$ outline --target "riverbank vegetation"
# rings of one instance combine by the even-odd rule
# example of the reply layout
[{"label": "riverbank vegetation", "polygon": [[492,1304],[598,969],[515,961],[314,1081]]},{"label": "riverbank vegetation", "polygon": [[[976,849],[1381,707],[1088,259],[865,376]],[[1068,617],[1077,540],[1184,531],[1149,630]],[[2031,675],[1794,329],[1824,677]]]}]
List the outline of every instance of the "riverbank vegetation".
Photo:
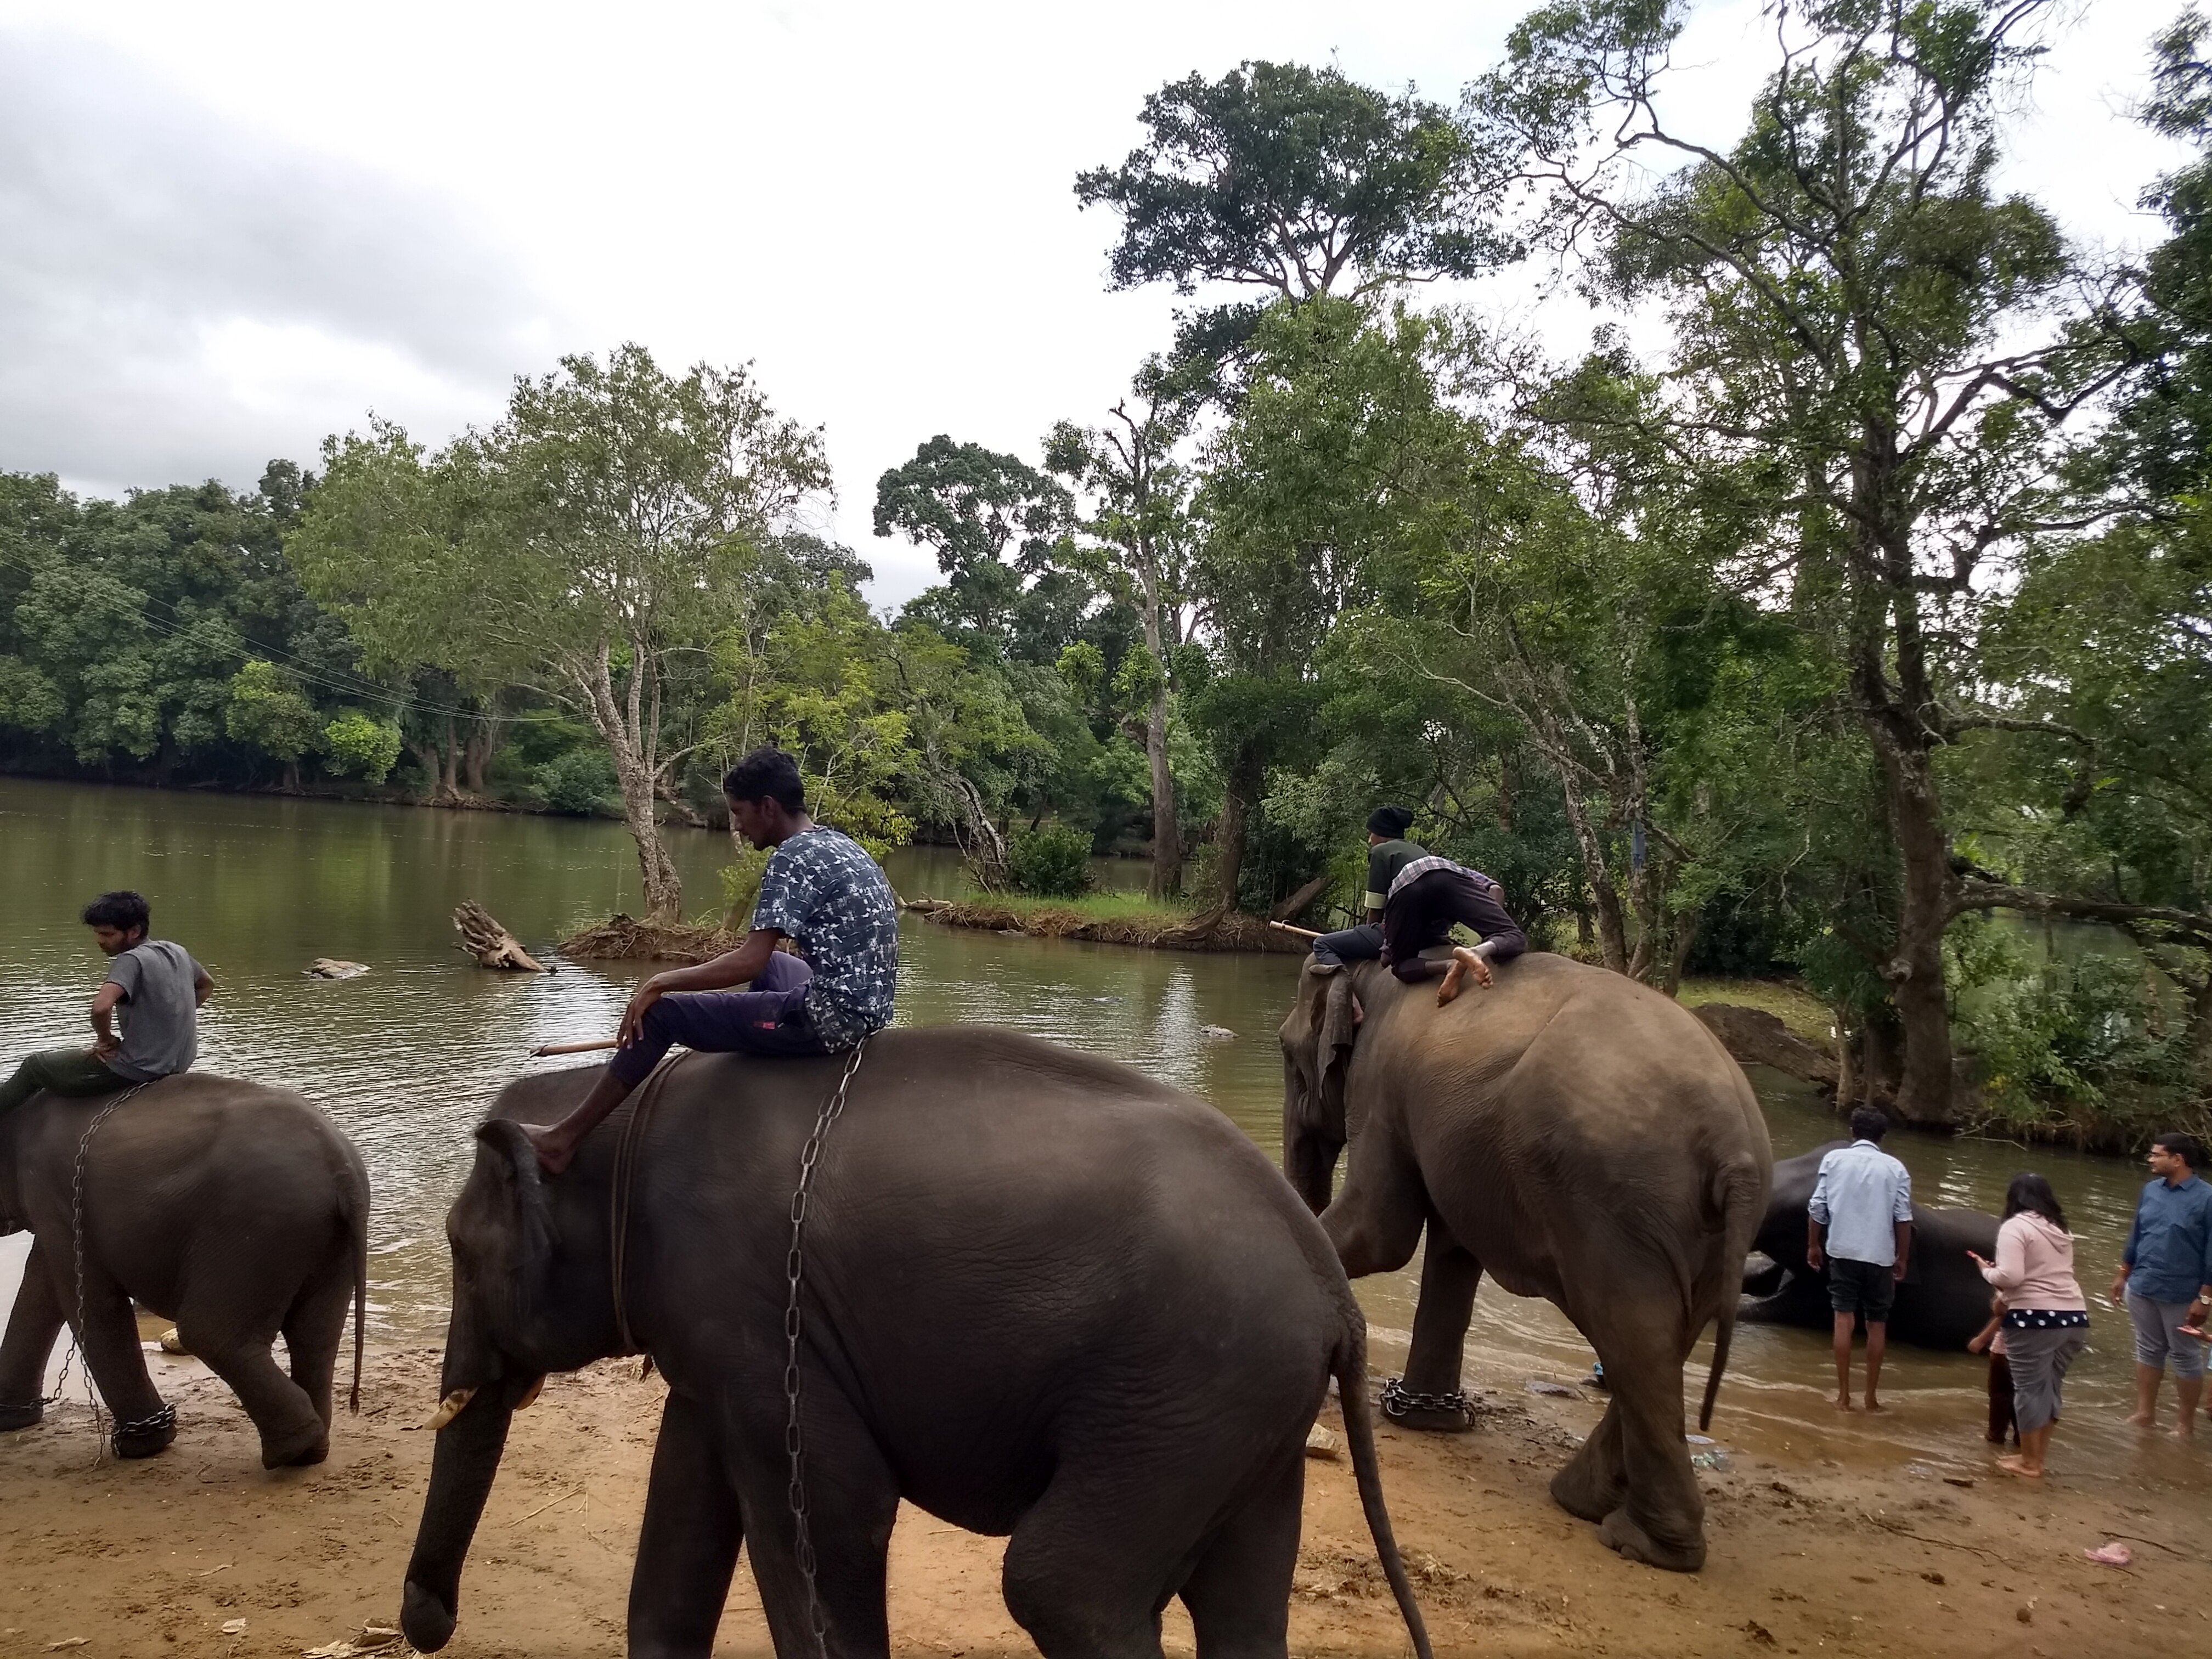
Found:
[{"label": "riverbank vegetation", "polygon": [[[1086,853],[1137,849],[1182,933],[1350,916],[1370,805],[1413,804],[1419,838],[1497,877],[1531,934],[1673,992],[1698,973],[1799,978],[1849,1049],[1851,1085],[1914,1122],[2129,1139],[2168,1121],[2205,1121],[2212,1079],[2212,543],[2203,509],[2212,440],[2212,83],[2194,13],[2153,45],[2157,95],[2136,116],[2197,151],[2145,198],[2160,240],[2125,258],[2079,246],[2036,201],[1997,182],[2039,54],[2063,21],[2051,5],[1820,0],[1780,13],[1768,77],[1729,147],[1692,143],[1662,113],[1679,8],[1572,1],[1533,14],[1455,108],[1281,64],[1174,82],[1144,100],[1140,146],[1075,181],[1079,202],[1114,223],[1113,284],[1171,283],[1192,302],[1110,407],[1069,412],[1026,457],[933,434],[877,484],[872,528],[929,549],[944,580],[892,613],[868,609],[863,557],[812,532],[830,484],[820,431],[777,410],[746,368],[668,370],[633,344],[518,382],[503,416],[438,447],[374,421],[240,495],[214,483],[79,501],[40,476],[0,479],[0,764],[177,784],[331,787],[621,815],[655,917],[684,913],[659,823],[713,819],[720,769],[763,739],[799,754],[820,814],[880,848],[920,835],[958,844],[986,889],[1073,896]],[[1620,319],[1565,359],[1429,285],[1532,261]]]}]

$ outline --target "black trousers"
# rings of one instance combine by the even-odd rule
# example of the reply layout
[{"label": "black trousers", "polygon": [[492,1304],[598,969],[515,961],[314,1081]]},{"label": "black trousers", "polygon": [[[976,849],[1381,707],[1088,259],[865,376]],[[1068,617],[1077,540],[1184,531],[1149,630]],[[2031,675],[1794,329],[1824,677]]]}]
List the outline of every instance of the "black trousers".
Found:
[{"label": "black trousers", "polygon": [[1446,941],[1454,923],[1467,925],[1483,938],[1493,964],[1509,961],[1527,950],[1525,935],[1499,902],[1495,887],[1484,884],[1462,869],[1440,868],[1420,876],[1397,890],[1389,900],[1381,926],[1384,958],[1401,980],[1416,981],[1432,976],[1437,966],[1422,960],[1420,951]]}]

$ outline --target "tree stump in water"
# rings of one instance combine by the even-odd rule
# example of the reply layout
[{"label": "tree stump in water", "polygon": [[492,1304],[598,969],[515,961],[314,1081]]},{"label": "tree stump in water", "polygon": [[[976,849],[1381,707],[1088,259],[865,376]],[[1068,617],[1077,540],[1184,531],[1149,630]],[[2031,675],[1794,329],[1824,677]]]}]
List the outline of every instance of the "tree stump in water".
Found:
[{"label": "tree stump in water", "polygon": [[463,938],[456,947],[473,956],[481,966],[489,969],[545,973],[554,970],[533,959],[499,921],[473,900],[464,901],[453,913],[453,924]]}]

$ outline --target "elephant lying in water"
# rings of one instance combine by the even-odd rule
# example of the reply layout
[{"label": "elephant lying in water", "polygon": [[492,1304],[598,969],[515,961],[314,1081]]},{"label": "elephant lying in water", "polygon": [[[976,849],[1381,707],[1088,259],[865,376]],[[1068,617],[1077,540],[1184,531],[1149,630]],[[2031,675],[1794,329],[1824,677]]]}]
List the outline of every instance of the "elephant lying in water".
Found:
[{"label": "elephant lying in water", "polygon": [[[184,1346],[230,1385],[258,1429],[264,1468],[318,1463],[327,1455],[335,1363],[349,1301],[356,1320],[351,1403],[358,1407],[370,1188],[359,1152],[319,1109],[295,1092],[201,1073],[162,1079],[129,1095],[68,1100],[42,1092],[0,1118],[0,1231],[31,1231],[35,1238],[0,1349],[0,1429],[26,1429],[41,1419],[44,1368],[58,1334],[79,1307],[73,1189],[82,1148],[83,1342],[87,1367],[116,1424],[113,1449],[124,1458],[153,1455],[174,1438],[174,1418],[148,1378],[131,1302],[174,1321]],[[270,1349],[280,1332],[287,1342],[290,1376],[277,1368]],[[94,1120],[115,1107],[87,1142]]]},{"label": "elephant lying in water", "polygon": [[[1328,1240],[1255,1147],[1212,1108],[1115,1064],[988,1027],[888,1030],[870,1042],[823,1154],[804,1235],[801,1380],[805,1490],[829,1652],[887,1655],[886,1549],[901,1498],[967,1530],[1006,1536],[1005,1601],[1046,1656],[1159,1656],[1161,1609],[1179,1595],[1203,1655],[1283,1656],[1300,1530],[1305,1437],[1334,1376],[1340,1385],[1352,1458],[1377,1553],[1423,1659],[1429,1652],[1382,1504],[1365,1390],[1364,1324]],[[694,1054],[635,1091],[559,1178],[545,1181],[519,1123],[556,1120],[586,1093],[599,1068],[534,1076],[509,1085],[479,1131],[476,1164],[448,1218],[455,1281],[432,1479],[404,1587],[402,1629],[418,1650],[440,1650],[453,1632],[461,1570],[515,1411],[550,1373],[642,1347],[669,1382],[633,1575],[628,1652],[639,1657],[708,1655],[742,1541],[779,1655],[812,1654],[811,1586],[799,1566],[787,1447],[787,1258],[801,1151],[844,1062]]]},{"label": "elephant lying in water", "polygon": [[[1999,1220],[1984,1212],[1967,1209],[1927,1209],[1916,1203],[1906,1278],[1898,1285],[1888,1322],[1889,1339],[1929,1348],[1960,1351],[1988,1321],[1991,1291],[1966,1253],[1971,1250],[1993,1259]],[[1742,1319],[1832,1330],[1826,1272],[1811,1268],[1807,1257],[1807,1208],[1824,1154],[1850,1143],[1839,1139],[1776,1164],[1771,1194],[1753,1249],[1768,1260],[1757,1272],[1747,1272]]]},{"label": "elephant lying in water", "polygon": [[[1765,1211],[1772,1158],[1761,1113],[1741,1071],[1708,1030],[1672,1000],[1620,975],[1534,952],[1496,968],[1496,984],[1440,1007],[1428,986],[1403,984],[1376,963],[1324,975],[1308,969],[1280,1036],[1285,1059],[1285,1165],[1353,1278],[1404,1266],[1427,1231],[1426,1252],[1405,1383],[1416,1402],[1392,1414],[1416,1428],[1465,1428],[1464,1409],[1433,1402],[1458,1395],[1462,1348],[1480,1275],[1487,1270],[1509,1292],[1552,1300],[1589,1340],[1604,1364],[1611,1395],[1603,1419],[1551,1486],[1553,1498],[1629,1558],[1687,1571],[1704,1563],[1703,1504],[1683,1439],[1682,1365],[1705,1327],[1718,1327],[1700,1421],[1707,1421],[1727,1357],[1746,1247]],[[1333,1170],[1348,1139],[1351,1152],[1343,1189],[1330,1201]],[[1365,1012],[1355,1032],[1354,994]]]}]

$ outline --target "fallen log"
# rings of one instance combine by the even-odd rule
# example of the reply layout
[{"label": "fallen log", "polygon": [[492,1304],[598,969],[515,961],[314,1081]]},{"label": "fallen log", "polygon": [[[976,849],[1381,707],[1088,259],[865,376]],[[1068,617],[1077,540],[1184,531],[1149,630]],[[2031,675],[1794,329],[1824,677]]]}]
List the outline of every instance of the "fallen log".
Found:
[{"label": "fallen log", "polygon": [[453,911],[453,924],[462,937],[456,948],[473,956],[480,965],[488,969],[550,974],[554,969],[535,960],[500,922],[474,900],[465,900]]}]

